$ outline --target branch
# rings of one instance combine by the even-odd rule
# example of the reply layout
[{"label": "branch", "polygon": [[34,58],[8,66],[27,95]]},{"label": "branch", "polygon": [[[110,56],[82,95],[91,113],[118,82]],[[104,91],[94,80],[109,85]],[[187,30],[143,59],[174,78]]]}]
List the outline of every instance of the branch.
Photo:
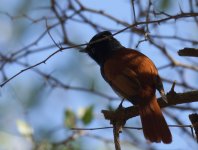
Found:
[{"label": "branch", "polygon": [[74,48],[84,46],[88,44],[78,44],[80,45],[76,45],[63,48],[57,50],[51,54],[45,59],[44,60],[37,63],[24,69],[23,69],[16,74],[11,77],[7,80],[5,81],[1,84],[0,83],[0,87],[2,87],[7,83],[22,73],[26,71],[36,67],[42,64],[44,64],[53,56],[58,53],[63,51],[64,50]]},{"label": "branch", "polygon": [[[191,92],[181,93],[169,92],[167,95],[168,103],[166,103],[161,99],[163,98],[158,98],[158,102],[160,107],[162,108],[171,106],[181,104],[187,103],[196,102],[198,101],[198,91],[189,91]],[[135,117],[139,115],[139,111],[137,106],[130,106],[132,107],[128,107],[124,109],[123,109],[121,113],[119,112],[118,114],[116,111],[102,110],[102,112],[106,120],[110,120],[111,122],[111,123],[118,120],[122,120],[124,119],[125,121],[133,117]]]},{"label": "branch", "polygon": [[[190,117],[189,118],[195,131],[196,136],[197,140],[198,143],[198,114],[192,114],[188,116]],[[192,132],[193,134],[193,131]]]},{"label": "branch", "polygon": [[179,56],[187,56],[194,57],[198,57],[198,49],[192,48],[185,48],[178,51]]},{"label": "branch", "polygon": [[120,129],[122,129],[122,124],[119,124],[118,122],[114,124],[113,127],[114,142],[115,146],[115,150],[121,150],[120,141],[119,137]]},{"label": "branch", "polygon": [[[187,18],[190,17],[197,17],[198,15],[198,13],[182,13],[177,15],[171,16],[169,16],[165,18],[157,20],[148,21],[138,22],[124,28],[113,34],[112,36],[114,36],[120,33],[125,31],[126,30],[137,27],[138,25],[151,24],[158,23],[166,21],[173,19]],[[0,87],[2,87],[7,83],[22,73],[26,71],[36,67],[42,64],[44,64],[53,56],[58,53],[63,51],[63,50],[85,46],[87,45],[87,43],[83,43],[85,44],[81,44],[67,47],[62,47],[58,49],[58,50],[54,52],[45,59],[44,60],[37,63],[31,66],[20,71],[11,77],[7,79],[7,80],[0,84]],[[176,65],[196,70],[198,70],[198,68],[193,66],[183,65],[185,64],[177,63],[175,62]],[[104,40],[110,37],[106,37],[102,39],[100,39],[91,43],[92,44]],[[172,59],[168,54],[166,55],[169,56],[169,59]],[[165,51],[164,51],[164,52],[168,53]],[[53,0],[52,1],[53,3]],[[47,31],[46,32],[47,34]]]}]

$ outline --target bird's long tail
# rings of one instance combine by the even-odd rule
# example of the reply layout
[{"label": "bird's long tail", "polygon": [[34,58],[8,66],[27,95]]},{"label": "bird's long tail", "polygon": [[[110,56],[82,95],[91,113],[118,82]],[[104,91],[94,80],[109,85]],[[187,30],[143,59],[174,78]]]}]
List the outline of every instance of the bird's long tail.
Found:
[{"label": "bird's long tail", "polygon": [[139,110],[142,123],[143,131],[145,138],[149,140],[151,142],[156,142],[158,143],[162,141],[163,143],[168,144],[172,142],[172,136],[167,124],[163,115],[158,104],[155,95],[150,102],[147,105],[143,106],[139,106]]}]

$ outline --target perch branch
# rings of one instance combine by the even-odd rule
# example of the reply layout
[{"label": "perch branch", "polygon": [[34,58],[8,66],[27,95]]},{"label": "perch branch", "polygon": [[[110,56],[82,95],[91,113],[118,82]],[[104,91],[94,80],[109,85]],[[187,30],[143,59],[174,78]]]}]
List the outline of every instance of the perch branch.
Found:
[{"label": "perch branch", "polygon": [[198,57],[198,49],[192,48],[185,48],[178,51],[178,53],[179,56],[187,56],[194,57]]},{"label": "perch branch", "polygon": [[[170,91],[167,95],[168,103],[166,103],[161,99],[163,98],[158,98],[158,102],[160,107],[162,108],[175,105],[187,103],[196,102],[198,101],[198,91],[193,91],[182,93],[177,93]],[[124,109],[122,109],[122,113],[117,113],[116,111],[102,110],[102,112],[106,120],[110,120],[112,124],[115,120],[123,120],[123,119],[127,120],[133,117],[135,117],[139,115],[139,111],[137,106],[132,106]]]}]

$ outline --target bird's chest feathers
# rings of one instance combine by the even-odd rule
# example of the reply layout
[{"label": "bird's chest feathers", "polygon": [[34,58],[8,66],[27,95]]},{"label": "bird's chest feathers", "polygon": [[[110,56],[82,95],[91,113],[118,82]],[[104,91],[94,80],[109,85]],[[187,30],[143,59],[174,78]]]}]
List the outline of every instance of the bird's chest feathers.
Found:
[{"label": "bird's chest feathers", "polygon": [[153,69],[146,66],[147,62],[147,58],[145,56],[141,55],[138,56],[130,51],[130,53],[125,55],[125,52],[121,58],[119,53],[109,59],[105,62],[103,67],[101,68],[101,72],[104,78],[119,95],[131,101],[131,99],[142,98],[149,97],[155,93],[154,83],[153,80],[156,73]]}]

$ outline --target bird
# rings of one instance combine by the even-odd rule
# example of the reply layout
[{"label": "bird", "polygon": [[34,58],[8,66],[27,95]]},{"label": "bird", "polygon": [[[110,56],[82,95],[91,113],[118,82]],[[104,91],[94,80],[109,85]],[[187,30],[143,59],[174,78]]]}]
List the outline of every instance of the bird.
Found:
[{"label": "bird", "polygon": [[158,90],[161,95],[163,100],[167,103],[167,99],[164,90],[162,82],[157,69],[152,60],[142,53],[136,50],[124,47],[117,39],[113,37],[112,33],[109,31],[102,31],[95,35],[91,39],[85,48],[81,52],[87,53],[100,67],[100,71],[103,78],[120,97],[127,100],[133,104],[138,107],[143,130],[143,134],[148,141],[152,142],[168,144],[172,142],[172,136],[166,121],[162,113],[156,98],[156,90]]}]

